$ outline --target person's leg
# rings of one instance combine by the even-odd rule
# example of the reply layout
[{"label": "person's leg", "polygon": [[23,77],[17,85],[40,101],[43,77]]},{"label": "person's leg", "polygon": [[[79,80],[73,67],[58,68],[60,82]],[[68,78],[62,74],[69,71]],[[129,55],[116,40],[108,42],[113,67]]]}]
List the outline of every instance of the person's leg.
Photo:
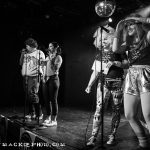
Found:
[{"label": "person's leg", "polygon": [[[93,120],[93,124],[92,135],[93,136],[97,137],[97,135],[101,125],[101,121],[102,117],[101,119],[102,115],[101,117],[102,108],[102,95],[100,87],[100,83],[97,88],[97,100],[96,109]],[[104,104],[105,106],[106,101],[105,97],[109,98],[110,97],[106,96],[109,92],[107,88],[104,87],[104,96],[103,101],[104,99]],[[104,105],[103,107],[104,109]]]},{"label": "person's leg", "polygon": [[46,111],[46,115],[49,116],[51,115],[50,102],[48,90],[50,82],[49,84],[49,79],[47,82],[43,83],[42,84],[42,89],[44,102]]},{"label": "person's leg", "polygon": [[147,125],[147,127],[149,131],[150,134],[150,92],[148,92],[146,93],[141,94],[141,105],[144,118]]},{"label": "person's leg", "polygon": [[60,84],[59,77],[56,76],[53,80],[52,78],[52,81],[51,88],[49,92],[51,96],[50,95],[52,108],[53,121],[56,122],[57,121],[58,109],[58,102],[57,101],[59,89]]},{"label": "person's leg", "polygon": [[119,126],[121,115],[121,108],[122,104],[123,94],[122,88],[120,88],[112,91],[113,103],[112,110],[113,110],[112,114],[111,127],[111,131],[109,137],[109,141],[108,139],[107,144],[114,144],[115,140],[115,135],[116,137],[117,130]]},{"label": "person's leg", "polygon": [[40,112],[41,114],[42,112],[39,102],[39,95],[38,95],[40,83],[39,82],[38,77],[32,77],[32,82],[30,94],[32,101],[32,102],[34,105],[36,117],[39,117],[40,116]]},{"label": "person's leg", "polygon": [[52,126],[57,125],[57,121],[58,109],[58,105],[57,101],[59,86],[60,85],[58,76],[52,76],[48,81],[47,87],[48,89],[49,98],[48,98],[50,103],[47,104],[48,106],[50,117],[49,115],[50,120],[48,123],[47,120],[45,125],[48,126]]},{"label": "person's leg", "polygon": [[[145,120],[149,131],[150,131],[150,66],[145,66],[138,68],[138,74],[139,72],[137,82],[140,93],[141,102],[141,106],[143,114]],[[148,142],[148,137],[147,139],[146,135],[139,135],[138,137],[139,141],[139,145],[142,147],[148,147],[149,143]],[[142,128],[144,131],[144,127],[140,124],[143,128]]]},{"label": "person's leg", "polygon": [[35,95],[35,90],[34,86],[35,88],[35,83],[33,79],[33,77],[28,77],[27,80],[27,88],[26,86],[27,90],[27,94],[29,102],[29,115],[27,115],[27,118],[31,118],[35,119],[36,115],[35,110],[36,112],[34,105],[35,101],[36,97],[35,99],[36,95],[35,97],[36,93]]},{"label": "person's leg", "polygon": [[139,141],[139,145],[142,147],[146,147],[147,145],[147,140],[144,129],[139,120],[137,117],[138,107],[139,102],[139,98],[136,96],[129,94],[124,94],[124,105],[125,115],[130,124],[136,135]]},{"label": "person's leg", "polygon": [[[138,106],[138,117],[142,125],[144,128],[147,129],[146,131],[148,131],[148,127],[144,118],[144,116],[143,116],[142,108],[141,108],[141,103],[139,104],[139,106]],[[140,97],[139,97],[140,98]],[[140,102],[141,102],[141,101]]]},{"label": "person's leg", "polygon": [[46,113],[46,117],[44,121],[44,125],[46,123],[50,123],[51,121],[51,112],[52,114],[51,109],[51,105],[49,93],[49,87],[50,89],[49,84],[51,84],[51,82],[49,78],[45,83],[42,84],[42,89],[44,102]]},{"label": "person's leg", "polygon": [[[97,100],[96,109],[93,120],[92,132],[92,136],[91,137],[87,143],[87,146],[94,146],[96,141],[97,136],[101,125],[101,121],[102,117],[101,119],[102,115],[101,117],[102,107],[102,98],[101,87],[100,82],[97,87]],[[104,87],[104,104],[103,102],[104,106],[106,102],[109,98],[108,93],[110,96],[110,91],[108,91],[108,89]]]}]

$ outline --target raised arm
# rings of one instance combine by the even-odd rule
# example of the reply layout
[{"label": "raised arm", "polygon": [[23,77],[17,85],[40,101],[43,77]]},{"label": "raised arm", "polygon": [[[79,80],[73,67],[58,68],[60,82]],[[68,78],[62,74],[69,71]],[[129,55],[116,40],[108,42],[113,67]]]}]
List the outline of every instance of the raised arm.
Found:
[{"label": "raised arm", "polygon": [[125,25],[125,20],[123,20],[119,21],[119,23],[117,25],[114,38],[112,47],[112,51],[115,52],[120,52],[120,48],[122,43],[121,42],[121,35],[123,31],[123,29]]}]

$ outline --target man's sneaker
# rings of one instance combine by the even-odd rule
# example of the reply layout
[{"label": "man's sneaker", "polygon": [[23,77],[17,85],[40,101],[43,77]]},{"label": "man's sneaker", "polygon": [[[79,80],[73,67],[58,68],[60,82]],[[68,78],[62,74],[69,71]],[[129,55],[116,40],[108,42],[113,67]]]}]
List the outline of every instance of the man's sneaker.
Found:
[{"label": "man's sneaker", "polygon": [[112,145],[115,144],[115,136],[113,135],[109,135],[109,140],[107,142],[108,145]]},{"label": "man's sneaker", "polygon": [[24,117],[27,119],[35,119],[36,117],[36,115],[34,114],[29,114]]},{"label": "man's sneaker", "polygon": [[89,139],[89,140],[86,145],[89,146],[93,146],[91,147],[95,146],[96,138],[97,137],[91,136]]},{"label": "man's sneaker", "polygon": [[[39,116],[39,120],[42,120],[43,118],[43,114],[42,114]],[[38,119],[38,116],[35,118]]]}]

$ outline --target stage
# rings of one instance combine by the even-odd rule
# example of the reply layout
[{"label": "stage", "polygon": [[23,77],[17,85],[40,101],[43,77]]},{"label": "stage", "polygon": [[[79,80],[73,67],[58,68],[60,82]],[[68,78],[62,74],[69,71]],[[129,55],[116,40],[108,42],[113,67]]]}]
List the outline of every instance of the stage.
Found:
[{"label": "stage", "polygon": [[0,134],[1,138],[0,139],[1,149],[7,148],[16,149],[20,149],[24,147],[23,143],[27,144],[28,149],[35,149],[40,148],[38,149],[71,150],[78,150],[89,149],[94,150],[98,149],[119,150],[131,150],[137,146],[137,140],[130,126],[126,120],[123,114],[122,115],[121,122],[118,131],[116,139],[116,145],[108,146],[105,144],[110,131],[111,113],[107,111],[104,116],[104,124],[103,149],[100,145],[101,141],[101,136],[100,132],[99,135],[98,140],[95,148],[89,148],[85,147],[87,141],[91,134],[92,122],[94,111],[91,111],[68,107],[63,107],[59,108],[58,123],[57,127],[50,127],[44,128],[40,126],[41,122],[33,121],[32,122],[28,121],[24,122],[24,117],[23,108],[18,107],[16,108],[1,108],[0,113]]}]

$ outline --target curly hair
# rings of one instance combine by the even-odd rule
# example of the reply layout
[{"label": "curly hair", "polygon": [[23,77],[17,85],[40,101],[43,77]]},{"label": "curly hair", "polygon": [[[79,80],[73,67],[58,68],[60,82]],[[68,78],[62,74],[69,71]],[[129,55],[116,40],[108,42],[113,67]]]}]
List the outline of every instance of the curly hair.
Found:
[{"label": "curly hair", "polygon": [[28,45],[33,48],[37,48],[38,46],[37,41],[32,38],[28,38],[25,42],[25,45]]}]

